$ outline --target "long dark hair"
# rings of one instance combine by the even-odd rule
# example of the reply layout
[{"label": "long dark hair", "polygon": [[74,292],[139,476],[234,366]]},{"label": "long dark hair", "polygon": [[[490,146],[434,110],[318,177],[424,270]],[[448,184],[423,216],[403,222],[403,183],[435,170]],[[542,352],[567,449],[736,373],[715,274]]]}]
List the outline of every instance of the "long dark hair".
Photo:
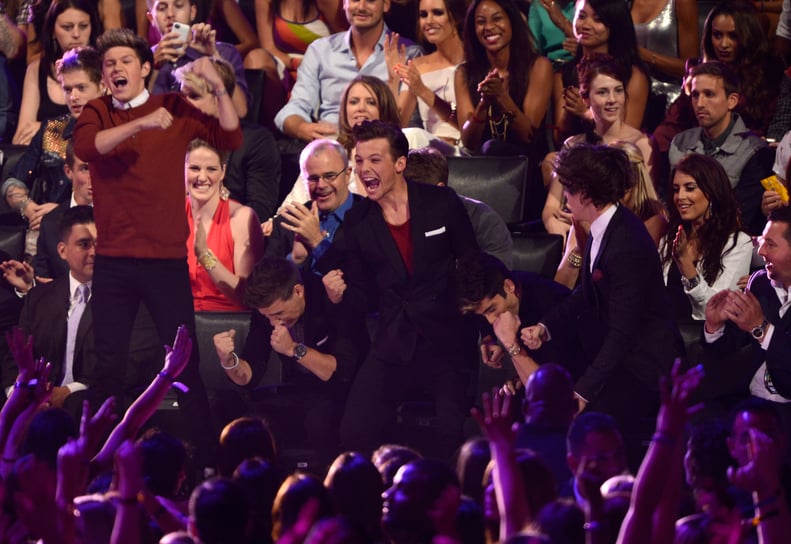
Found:
[{"label": "long dark hair", "polygon": [[102,26],[96,8],[96,3],[89,0],[54,0],[51,4],[44,19],[41,35],[37,38],[42,48],[42,54],[41,61],[42,65],[53,63],[63,55],[64,51],[57,42],[54,35],[55,24],[58,17],[67,10],[72,8],[83,12],[89,15],[91,30],[88,45],[95,47],[98,36],[102,34]]},{"label": "long dark hair", "polygon": [[752,3],[741,0],[726,0],[716,5],[709,13],[706,18],[701,39],[701,49],[705,60],[717,60],[712,41],[712,28],[714,19],[722,15],[732,17],[739,42],[739,48],[737,56],[732,64],[732,68],[737,72],[741,83],[741,96],[738,111],[743,117],[746,125],[756,131],[763,132],[771,119],[772,104],[777,94],[783,70],[781,62],[771,54],[767,37],[755,7]]},{"label": "long dark hair", "polygon": [[[608,54],[625,67],[629,67],[623,84],[628,85],[632,72],[631,68],[635,66],[649,77],[647,71],[639,55],[635,30],[628,3],[620,0],[577,0],[577,2],[585,2],[593,9],[601,23],[609,30],[608,49]],[[575,57],[575,63],[583,57],[582,46],[578,45]]]},{"label": "long dark hair", "polygon": [[[733,193],[728,176],[724,169],[715,159],[699,154],[690,154],[681,160],[676,166],[670,177],[672,195],[672,181],[678,171],[693,178],[702,192],[710,203],[710,215],[697,231],[697,238],[701,254],[700,260],[704,279],[708,284],[712,284],[722,271],[722,256],[730,252],[736,245],[736,234],[741,228],[739,205]],[[669,210],[670,218],[663,259],[663,263],[669,263],[672,259],[672,240],[681,224],[689,236],[692,226],[682,220],[676,206],[672,205]],[[731,238],[730,247],[725,248]]]},{"label": "long dark hair", "polygon": [[[512,32],[512,37],[509,47],[510,52],[508,69],[509,75],[509,93],[512,99],[521,106],[527,91],[530,71],[538,55],[528,27],[517,6],[513,0],[490,0],[499,5],[503,10],[510,21]],[[491,68],[486,50],[477,37],[475,29],[475,13],[478,6],[485,0],[473,0],[467,11],[464,23],[464,32],[463,36],[465,59],[463,66],[467,79],[467,87],[473,104],[477,103],[480,98],[477,88],[479,82],[483,80]]]}]

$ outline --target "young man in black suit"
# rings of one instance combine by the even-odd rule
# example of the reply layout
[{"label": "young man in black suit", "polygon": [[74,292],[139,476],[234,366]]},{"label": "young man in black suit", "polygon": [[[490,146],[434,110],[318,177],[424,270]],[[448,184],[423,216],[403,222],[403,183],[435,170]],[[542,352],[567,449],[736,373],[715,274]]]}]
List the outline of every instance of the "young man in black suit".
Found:
[{"label": "young man in black suit", "polygon": [[568,206],[575,220],[590,223],[590,234],[582,265],[581,285],[561,304],[534,325],[523,329],[520,336],[528,348],[537,349],[561,330],[574,327],[586,356],[591,361],[574,386],[581,408],[607,413],[615,417],[622,431],[632,463],[643,458],[640,441],[649,437],[654,427],[652,420],[659,406],[658,388],[660,376],[668,372],[675,358],[683,353],[683,346],[666,297],[659,256],[654,243],[640,219],[619,203],[627,188],[631,186],[631,168],[624,152],[611,147],[582,145],[560,152],[555,171],[563,186]]},{"label": "young man in black suit", "polygon": [[455,261],[465,253],[478,248],[469,218],[460,200],[451,189],[407,182],[404,176],[409,144],[398,126],[370,120],[354,127],[356,171],[369,198],[355,204],[345,218],[346,261],[343,270],[348,289],[342,301],[367,307],[365,294],[376,294],[379,312],[370,352],[353,383],[341,428],[341,439],[346,447],[363,450],[376,448],[381,443],[386,426],[394,417],[397,404],[426,392],[434,402],[439,423],[438,454],[449,454],[458,446],[469,403],[466,392],[469,376],[477,367],[475,335],[465,334],[465,324],[456,306],[453,285]]}]

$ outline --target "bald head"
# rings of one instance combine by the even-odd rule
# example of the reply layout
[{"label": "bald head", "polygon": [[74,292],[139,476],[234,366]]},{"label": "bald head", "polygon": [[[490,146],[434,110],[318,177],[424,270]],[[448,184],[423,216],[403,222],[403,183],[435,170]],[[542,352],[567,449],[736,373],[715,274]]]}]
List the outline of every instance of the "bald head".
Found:
[{"label": "bald head", "polygon": [[539,367],[528,379],[525,390],[525,397],[523,409],[526,423],[541,424],[556,426],[568,426],[576,412],[577,405],[574,395],[573,381],[568,371],[559,365],[552,363],[547,363]]}]

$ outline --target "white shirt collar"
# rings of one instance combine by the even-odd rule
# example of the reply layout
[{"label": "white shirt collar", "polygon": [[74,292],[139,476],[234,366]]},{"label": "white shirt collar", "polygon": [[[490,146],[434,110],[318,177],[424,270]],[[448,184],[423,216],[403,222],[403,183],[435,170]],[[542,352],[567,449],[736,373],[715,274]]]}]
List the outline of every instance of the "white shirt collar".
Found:
[{"label": "white shirt collar", "polygon": [[145,89],[141,93],[131,100],[125,103],[118,100],[114,97],[112,97],[112,102],[115,108],[124,110],[133,108],[138,107],[146,103],[150,96],[149,90]]},{"label": "white shirt collar", "polygon": [[591,223],[590,230],[594,240],[600,239],[603,234],[606,230],[610,221],[618,208],[618,204],[613,204],[597,218]]}]

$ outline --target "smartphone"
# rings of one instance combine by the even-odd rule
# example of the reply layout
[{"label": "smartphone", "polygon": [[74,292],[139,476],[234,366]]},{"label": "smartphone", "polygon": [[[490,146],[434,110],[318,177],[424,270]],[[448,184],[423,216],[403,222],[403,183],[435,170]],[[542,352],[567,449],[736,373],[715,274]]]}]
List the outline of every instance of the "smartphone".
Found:
[{"label": "smartphone", "polygon": [[180,40],[186,44],[190,41],[190,25],[177,22],[173,23],[172,31],[177,32]]}]

